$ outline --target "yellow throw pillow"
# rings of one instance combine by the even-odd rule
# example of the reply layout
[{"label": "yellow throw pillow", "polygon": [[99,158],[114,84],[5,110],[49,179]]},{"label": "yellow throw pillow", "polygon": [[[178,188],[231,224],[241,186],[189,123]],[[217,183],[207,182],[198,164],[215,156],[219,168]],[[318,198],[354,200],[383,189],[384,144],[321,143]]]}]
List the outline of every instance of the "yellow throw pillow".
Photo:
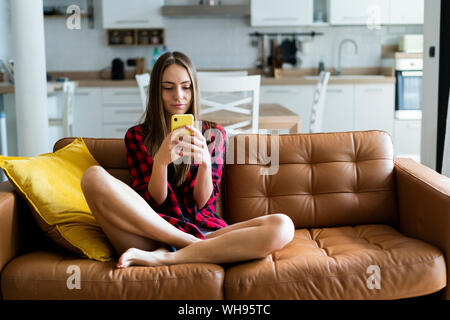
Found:
[{"label": "yellow throw pillow", "polygon": [[0,166],[16,189],[27,201],[40,227],[53,241],[75,253],[100,261],[112,261],[115,253],[109,241],[92,214],[81,190],[81,179],[84,172],[91,166],[99,164],[90,153],[82,138],[77,138],[72,143],[53,153],[49,153],[34,157],[10,157],[0,156]]}]

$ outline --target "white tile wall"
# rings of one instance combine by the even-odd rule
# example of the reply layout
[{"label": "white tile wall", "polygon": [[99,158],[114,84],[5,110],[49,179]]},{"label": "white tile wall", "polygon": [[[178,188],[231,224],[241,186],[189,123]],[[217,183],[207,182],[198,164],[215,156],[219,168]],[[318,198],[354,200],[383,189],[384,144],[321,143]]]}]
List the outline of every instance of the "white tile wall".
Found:
[{"label": "white tile wall", "polygon": [[[198,68],[253,68],[258,57],[258,49],[250,45],[251,40],[248,34],[255,31],[268,32],[276,31],[285,32],[295,32],[312,31],[323,32],[325,36],[318,36],[312,41],[308,52],[299,54],[302,60],[301,67],[317,67],[319,60],[323,59],[327,67],[337,65],[337,51],[339,43],[342,39],[351,38],[358,43],[359,50],[358,55],[353,55],[353,49],[350,44],[344,48],[343,67],[364,67],[379,66],[381,57],[381,45],[396,43],[401,35],[407,33],[422,33],[422,26],[384,26],[379,30],[370,30],[363,26],[349,27],[329,27],[251,28],[249,18],[239,17],[164,17],[164,23],[166,42],[169,50],[176,50],[181,51],[189,55]],[[106,46],[106,33],[101,24],[101,1],[94,0],[95,12],[95,29],[88,29],[87,21],[82,21],[81,30],[68,30],[63,19],[45,19],[47,66],[48,70],[99,70],[110,66],[111,60],[117,57],[124,59],[142,56],[147,58],[147,64],[151,62],[154,47],[132,47],[114,48]],[[194,4],[196,0],[167,0],[166,4]],[[222,4],[237,3],[248,3],[248,0],[222,0]],[[85,5],[85,0],[78,0],[81,6]],[[57,0],[45,0],[46,4],[54,2]],[[75,3],[75,0],[64,0],[69,3]],[[64,1],[58,0],[56,4],[61,5]],[[307,36],[298,40],[310,40]]]}]

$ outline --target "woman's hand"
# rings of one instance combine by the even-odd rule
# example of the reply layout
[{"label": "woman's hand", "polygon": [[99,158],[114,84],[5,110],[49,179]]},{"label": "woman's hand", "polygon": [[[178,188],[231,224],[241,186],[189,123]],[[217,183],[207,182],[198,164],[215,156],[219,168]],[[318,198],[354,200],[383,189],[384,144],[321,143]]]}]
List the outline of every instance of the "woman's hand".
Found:
[{"label": "woman's hand", "polygon": [[184,148],[180,145],[182,141],[179,139],[182,135],[185,129],[183,127],[175,130],[166,136],[162,143],[161,143],[160,147],[154,157],[154,162],[161,166],[167,167],[171,163],[183,156],[183,152],[179,152]]},{"label": "woman's hand", "polygon": [[211,158],[208,147],[206,143],[206,140],[200,131],[194,127],[190,126],[184,127],[190,131],[192,135],[183,140],[179,145],[182,149],[182,156],[188,156],[195,161],[193,162],[202,166],[210,166],[211,162]]}]

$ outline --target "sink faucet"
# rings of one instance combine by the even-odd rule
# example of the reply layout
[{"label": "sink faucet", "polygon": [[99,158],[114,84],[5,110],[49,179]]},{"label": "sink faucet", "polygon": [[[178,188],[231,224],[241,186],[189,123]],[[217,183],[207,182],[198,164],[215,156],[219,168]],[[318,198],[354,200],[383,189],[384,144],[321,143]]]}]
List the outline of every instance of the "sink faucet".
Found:
[{"label": "sink faucet", "polygon": [[341,61],[342,57],[342,48],[344,44],[348,42],[353,43],[353,44],[355,48],[355,54],[358,54],[358,48],[357,44],[354,40],[350,39],[345,39],[340,42],[338,52],[338,62],[337,71],[338,75],[341,75],[342,73]]}]

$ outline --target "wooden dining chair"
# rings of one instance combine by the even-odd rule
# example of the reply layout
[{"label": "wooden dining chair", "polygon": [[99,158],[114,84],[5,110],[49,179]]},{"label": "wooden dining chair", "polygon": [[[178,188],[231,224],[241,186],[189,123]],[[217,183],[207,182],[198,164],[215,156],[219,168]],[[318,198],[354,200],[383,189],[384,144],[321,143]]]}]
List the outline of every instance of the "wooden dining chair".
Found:
[{"label": "wooden dining chair", "polygon": [[150,75],[149,73],[145,73],[143,74],[138,74],[135,76],[138,86],[140,94],[143,110],[145,111],[147,106],[148,98],[148,93],[150,82]]},{"label": "wooden dining chair", "polygon": [[251,76],[233,76],[211,77],[199,77],[198,82],[200,97],[200,116],[202,120],[219,119],[229,124],[223,126],[226,131],[227,135],[233,135],[239,133],[258,133],[259,115],[259,100],[261,75],[253,75]]},{"label": "wooden dining chair", "polygon": [[325,100],[326,96],[327,85],[330,77],[330,72],[321,71],[314,93],[313,98],[310,121],[309,133],[322,132],[322,125],[324,113]]}]

